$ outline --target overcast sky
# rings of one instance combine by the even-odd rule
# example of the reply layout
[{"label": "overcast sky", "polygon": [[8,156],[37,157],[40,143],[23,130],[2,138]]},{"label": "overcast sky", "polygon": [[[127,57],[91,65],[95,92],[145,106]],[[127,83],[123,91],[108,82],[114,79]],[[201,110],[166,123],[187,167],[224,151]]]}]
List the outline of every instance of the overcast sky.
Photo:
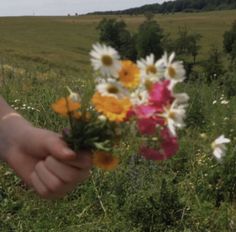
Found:
[{"label": "overcast sky", "polygon": [[156,3],[160,3],[165,0],[0,0],[0,16],[12,16],[31,15],[35,14],[36,15],[65,15],[69,13],[73,15],[76,11],[79,14],[96,11],[113,10],[120,10],[140,6],[147,4]]}]

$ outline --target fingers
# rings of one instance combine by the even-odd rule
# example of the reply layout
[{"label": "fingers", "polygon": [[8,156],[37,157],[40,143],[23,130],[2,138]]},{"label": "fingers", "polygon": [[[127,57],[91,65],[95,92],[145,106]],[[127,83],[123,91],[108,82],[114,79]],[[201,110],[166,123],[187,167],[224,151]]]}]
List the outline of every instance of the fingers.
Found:
[{"label": "fingers", "polygon": [[68,165],[57,160],[53,157],[49,156],[45,161],[45,165],[53,174],[57,176],[63,181],[66,183],[80,183],[89,177],[89,169],[81,169]]},{"label": "fingers", "polygon": [[40,161],[35,167],[35,169],[31,176],[31,184],[38,193],[38,194],[44,198],[48,198],[48,199],[61,197],[75,188],[77,184],[81,182],[89,177],[89,169],[79,169],[63,163],[53,157],[49,157],[44,161]]},{"label": "fingers", "polygon": [[91,169],[93,165],[92,164],[92,156],[91,152],[85,151],[81,151],[76,155],[76,159],[70,161],[66,161],[66,164],[68,164],[74,167],[81,169]]}]

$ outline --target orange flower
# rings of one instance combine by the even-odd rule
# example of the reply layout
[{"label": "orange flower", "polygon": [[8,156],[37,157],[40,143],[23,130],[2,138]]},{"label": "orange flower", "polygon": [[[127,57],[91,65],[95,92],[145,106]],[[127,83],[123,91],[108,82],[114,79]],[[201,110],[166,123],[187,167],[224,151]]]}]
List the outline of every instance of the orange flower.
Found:
[{"label": "orange flower", "polygon": [[119,77],[120,81],[125,87],[129,88],[133,88],[137,87],[140,81],[140,76],[139,74],[140,72],[136,64],[129,60],[124,60],[123,62],[122,60],[122,65],[121,69],[119,73]]},{"label": "orange flower", "polygon": [[111,155],[111,154],[101,151],[97,151],[93,156],[93,164],[97,167],[107,171],[109,171],[113,170],[118,166],[119,160],[117,157]]},{"label": "orange flower", "polygon": [[126,118],[127,113],[131,107],[131,103],[129,99],[128,98],[122,99],[118,99],[114,97],[108,96],[103,96],[99,93],[95,93],[92,99],[92,101],[97,111],[104,114],[110,121],[121,122]]},{"label": "orange flower", "polygon": [[80,108],[80,103],[72,100],[70,97],[65,97],[67,98],[61,98],[53,104],[52,105],[52,109],[57,113],[63,116],[68,116],[70,114],[75,117],[77,118],[81,115],[80,114],[79,112],[75,112]]}]

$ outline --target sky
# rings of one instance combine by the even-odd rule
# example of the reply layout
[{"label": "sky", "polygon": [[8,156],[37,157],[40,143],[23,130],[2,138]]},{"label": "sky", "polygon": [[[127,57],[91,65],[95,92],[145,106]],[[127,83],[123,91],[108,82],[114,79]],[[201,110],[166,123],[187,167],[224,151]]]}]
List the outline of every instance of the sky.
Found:
[{"label": "sky", "polygon": [[80,14],[97,11],[120,10],[126,9],[134,7],[141,6],[146,4],[159,3],[163,2],[165,0],[0,0],[0,16],[11,16],[34,15],[64,15],[77,13]]}]

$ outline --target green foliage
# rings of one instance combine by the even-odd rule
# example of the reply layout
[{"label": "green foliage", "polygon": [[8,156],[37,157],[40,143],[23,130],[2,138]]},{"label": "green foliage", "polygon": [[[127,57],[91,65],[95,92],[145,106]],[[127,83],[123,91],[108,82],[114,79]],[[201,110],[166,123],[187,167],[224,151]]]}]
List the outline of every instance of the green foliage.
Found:
[{"label": "green foliage", "polygon": [[163,31],[159,25],[155,20],[145,20],[139,27],[138,32],[136,36],[136,46],[139,59],[141,57],[145,57],[150,54],[152,53],[154,54],[156,58],[160,58],[162,56],[163,52],[163,48],[161,42],[164,36]]}]

